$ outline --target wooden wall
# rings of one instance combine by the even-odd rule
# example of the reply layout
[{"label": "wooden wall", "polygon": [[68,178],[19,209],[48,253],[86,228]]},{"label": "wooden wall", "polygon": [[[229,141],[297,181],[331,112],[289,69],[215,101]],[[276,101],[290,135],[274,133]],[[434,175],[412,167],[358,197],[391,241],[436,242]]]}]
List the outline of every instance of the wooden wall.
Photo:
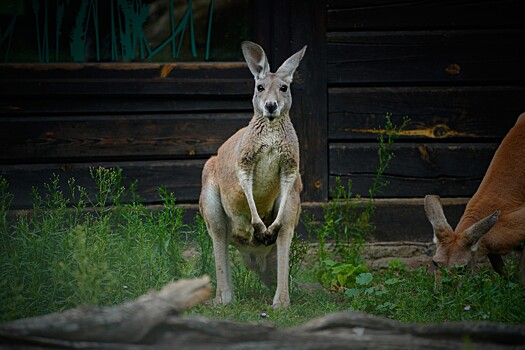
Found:
[{"label": "wooden wall", "polygon": [[[336,177],[353,181],[354,193],[366,196],[377,166],[377,128],[383,125],[385,114],[391,113],[396,124],[406,115],[412,121],[395,145],[396,156],[385,174],[391,185],[381,193],[376,218],[378,240],[414,239],[429,240],[430,229],[422,208],[422,196],[432,193],[445,197],[453,226],[460,215],[465,202],[475,191],[499,143],[525,107],[525,27],[521,1],[448,1],[352,0],[286,1],[254,1],[254,39],[265,48],[274,69],[286,58],[306,44],[309,48],[294,80],[292,116],[301,144],[301,170],[305,187],[302,197],[306,210],[318,212],[322,202],[330,199],[329,187],[334,185]],[[159,203],[158,186],[164,186],[174,193],[179,203],[195,204],[199,198],[201,167],[224,141],[251,118],[253,79],[244,62],[225,63],[123,64],[48,64],[44,65],[0,64],[0,174],[8,179],[15,194],[13,208],[31,207],[31,186],[40,186],[55,173],[65,179],[72,177],[89,188],[89,167],[100,166],[122,168],[128,184],[136,178],[139,182],[139,194],[149,204]]]},{"label": "wooden wall", "polygon": [[389,0],[343,1],[328,0],[326,41],[327,47],[329,171],[330,185],[339,176],[354,181],[354,191],[365,196],[377,165],[377,146],[375,129],[384,124],[384,115],[391,112],[394,122],[400,124],[402,116],[408,116],[412,122],[396,144],[396,157],[387,171],[387,178],[391,184],[380,196],[390,198],[405,198],[420,197],[432,193],[447,197],[469,197],[474,193],[500,141],[525,109],[525,23],[521,17],[523,5],[518,1],[425,1],[409,2]]},{"label": "wooden wall", "polygon": [[160,201],[157,188],[163,186],[175,193],[179,203],[196,203],[200,189],[200,177],[203,164],[217,149],[223,141],[248,122],[252,115],[251,96],[253,81],[245,63],[193,63],[187,64],[92,64],[0,65],[0,174],[7,178],[15,195],[13,208],[26,208],[31,206],[31,186],[40,187],[56,173],[65,181],[70,176],[89,189],[93,184],[89,177],[89,167],[121,167],[128,185],[135,179],[139,180],[139,194],[149,205]]}]

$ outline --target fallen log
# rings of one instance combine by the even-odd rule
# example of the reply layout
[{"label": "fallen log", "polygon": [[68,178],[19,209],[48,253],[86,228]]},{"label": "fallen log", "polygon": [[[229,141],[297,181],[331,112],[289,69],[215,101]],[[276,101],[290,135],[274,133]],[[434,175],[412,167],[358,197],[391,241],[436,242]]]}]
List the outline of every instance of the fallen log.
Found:
[{"label": "fallen log", "polygon": [[6,339],[21,339],[35,337],[47,339],[132,344],[137,343],[153,328],[158,324],[164,322],[169,316],[178,314],[208,299],[211,293],[211,289],[208,276],[199,279],[189,280],[181,280],[167,285],[159,291],[153,291],[140,297],[136,300],[112,307],[98,307],[84,306],[58,313],[14,321],[0,326],[0,344],[5,343]]},{"label": "fallen log", "polygon": [[158,292],[152,292],[132,302],[108,308],[79,308],[65,312],[11,322],[0,326],[0,349],[34,349],[57,348],[92,349],[173,349],[182,350],[205,349],[241,349],[260,350],[280,348],[292,349],[411,349],[525,349],[525,326],[482,322],[455,322],[439,324],[406,324],[362,313],[340,312],[315,319],[302,326],[286,329],[279,329],[269,324],[246,324],[200,317],[177,317],[181,312],[209,298],[211,290],[208,277],[195,280],[177,282],[167,286]]}]

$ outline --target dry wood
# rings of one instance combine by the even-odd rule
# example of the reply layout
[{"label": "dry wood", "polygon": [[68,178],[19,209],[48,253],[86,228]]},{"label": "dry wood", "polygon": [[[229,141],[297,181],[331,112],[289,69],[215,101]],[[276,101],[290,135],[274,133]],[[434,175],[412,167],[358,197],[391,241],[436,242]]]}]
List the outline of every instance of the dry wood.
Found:
[{"label": "dry wood", "polygon": [[39,317],[19,320],[0,326],[0,339],[11,336],[22,337],[39,337],[63,340],[127,343],[132,344],[141,340],[147,332],[156,325],[165,321],[168,316],[179,313],[196,305],[207,299],[211,292],[208,276],[199,279],[189,280],[182,280],[166,285],[161,291],[154,291],[142,296],[136,300],[112,307],[94,307],[86,306],[73,309],[60,313],[55,313]]},{"label": "dry wood", "polygon": [[0,326],[0,349],[33,349],[56,348],[95,349],[171,349],[175,347],[179,350],[208,349],[274,349],[278,348],[293,349],[426,349],[525,349],[525,325],[512,325],[483,322],[458,322],[439,324],[406,324],[361,313],[335,313],[316,319],[302,326],[281,330],[269,324],[244,324],[201,317],[179,317],[175,315],[210,297],[209,277],[199,279],[172,283],[160,291],[147,294],[134,301],[122,305],[105,308],[79,308],[61,313],[11,322]]}]

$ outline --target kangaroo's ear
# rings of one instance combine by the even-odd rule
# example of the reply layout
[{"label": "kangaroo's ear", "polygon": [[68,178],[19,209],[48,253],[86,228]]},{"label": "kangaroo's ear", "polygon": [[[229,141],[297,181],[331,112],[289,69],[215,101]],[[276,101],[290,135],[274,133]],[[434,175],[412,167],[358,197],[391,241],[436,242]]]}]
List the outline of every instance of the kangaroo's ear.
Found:
[{"label": "kangaroo's ear", "polygon": [[475,223],[467,229],[465,231],[465,235],[473,251],[477,250],[477,244],[480,239],[491,229],[496,222],[500,214],[499,210],[494,212],[494,213]]},{"label": "kangaroo's ear", "polygon": [[440,201],[440,197],[436,195],[426,195],[424,202],[424,206],[427,217],[432,225],[435,238],[440,241],[444,239],[448,235],[454,233],[451,227],[448,223],[444,214],[442,206]]},{"label": "kangaroo's ear", "polygon": [[302,59],[305,53],[307,46],[304,46],[302,49],[291,56],[282,64],[276,72],[276,74],[280,76],[289,83],[291,83],[293,79],[293,75],[298,66]]},{"label": "kangaroo's ear", "polygon": [[244,41],[241,45],[242,51],[249,68],[256,80],[257,79],[263,79],[270,70],[267,58],[265,53],[261,46],[249,41]]}]

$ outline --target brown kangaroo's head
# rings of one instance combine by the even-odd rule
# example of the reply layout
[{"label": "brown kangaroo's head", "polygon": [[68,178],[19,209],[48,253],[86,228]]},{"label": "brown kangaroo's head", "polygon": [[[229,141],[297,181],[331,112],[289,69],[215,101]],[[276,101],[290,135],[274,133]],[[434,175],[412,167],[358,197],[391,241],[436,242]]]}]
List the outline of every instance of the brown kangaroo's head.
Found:
[{"label": "brown kangaroo's head", "polygon": [[480,220],[461,232],[454,232],[445,217],[440,200],[440,196],[430,195],[426,195],[424,205],[426,214],[433,228],[434,236],[434,241],[436,244],[436,252],[432,260],[435,266],[449,268],[455,266],[465,266],[475,262],[475,254],[477,250],[479,241],[492,227],[496,222],[499,216],[500,212],[498,211]]},{"label": "brown kangaroo's head", "polygon": [[242,43],[242,51],[249,68],[255,79],[255,88],[253,100],[254,111],[256,115],[260,115],[266,117],[270,122],[284,115],[287,115],[291,107],[292,101],[290,86],[293,79],[293,75],[305,53],[306,46],[286,60],[275,73],[271,73],[267,58],[263,49],[258,45],[252,42],[246,41]]}]

